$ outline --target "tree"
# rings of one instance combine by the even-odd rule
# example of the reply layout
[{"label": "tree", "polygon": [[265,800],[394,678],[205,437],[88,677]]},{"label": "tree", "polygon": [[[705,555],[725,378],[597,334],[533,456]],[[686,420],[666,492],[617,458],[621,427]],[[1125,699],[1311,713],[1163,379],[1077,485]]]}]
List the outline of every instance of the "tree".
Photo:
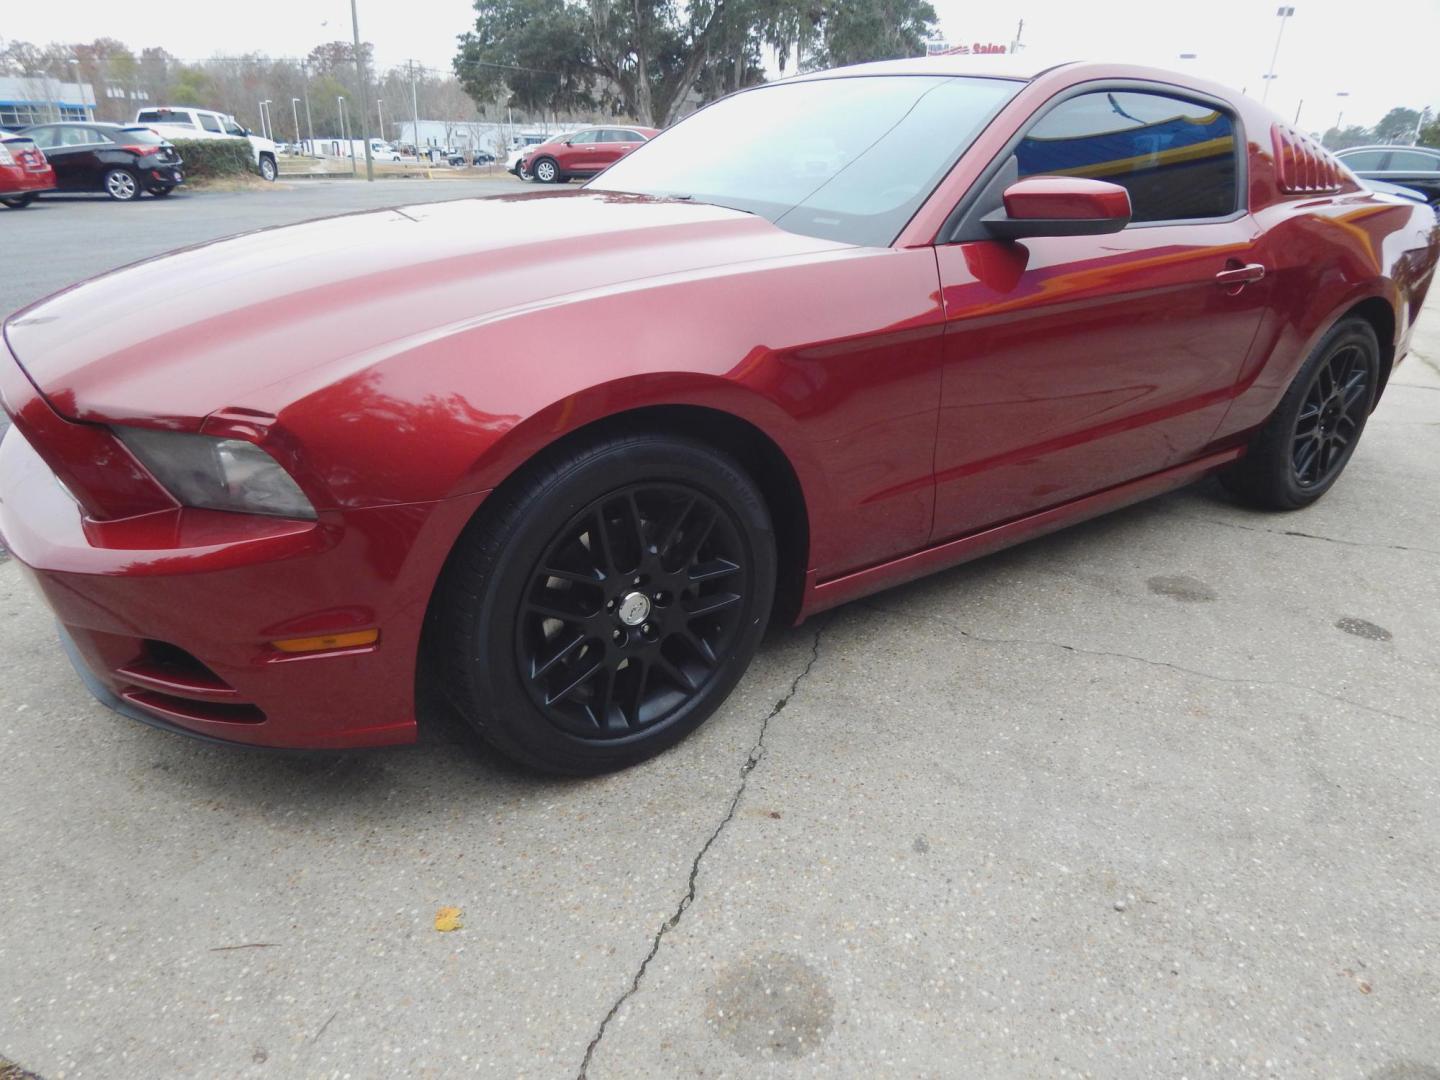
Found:
[{"label": "tree", "polygon": [[1434,148],[1440,148],[1440,117],[1422,126],[1417,144]]},{"label": "tree", "polygon": [[692,93],[705,77],[714,86],[722,65],[729,64],[731,85],[761,78],[760,37],[765,11],[779,0],[694,0],[683,7],[670,0],[475,0],[476,29],[462,36],[454,69],[478,104],[490,101],[505,87],[512,105],[533,110],[567,111],[598,103],[655,126],[667,125],[690,103]]},{"label": "tree", "polygon": [[1391,109],[1374,128],[1375,141],[1382,143],[1409,143],[1414,134],[1421,115],[1415,110],[1401,107]]},{"label": "tree", "polygon": [[937,17],[934,8],[925,0],[832,0],[825,8],[819,27],[822,48],[805,63],[808,68],[817,69],[874,61],[924,55],[926,38],[932,37]]},{"label": "tree", "polygon": [[1332,127],[1323,134],[1322,145],[1329,150],[1336,151],[1358,146],[1366,145],[1374,141],[1374,135],[1371,129],[1356,125],[1351,125],[1341,129]]},{"label": "tree", "polygon": [[558,113],[592,106],[595,74],[587,39],[587,28],[583,10],[565,0],[475,0],[476,29],[461,36],[460,50],[452,65],[463,87],[479,106],[505,98],[508,104],[527,112]]}]

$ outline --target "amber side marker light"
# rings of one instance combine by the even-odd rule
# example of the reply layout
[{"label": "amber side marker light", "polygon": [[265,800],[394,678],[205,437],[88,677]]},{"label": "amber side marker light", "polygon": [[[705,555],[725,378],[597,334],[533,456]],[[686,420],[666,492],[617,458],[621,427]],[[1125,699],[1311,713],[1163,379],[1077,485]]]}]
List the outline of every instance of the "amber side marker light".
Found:
[{"label": "amber side marker light", "polygon": [[365,630],[328,635],[286,639],[271,642],[272,647],[287,653],[299,653],[332,650],[374,644],[378,639],[379,633],[378,629]]}]

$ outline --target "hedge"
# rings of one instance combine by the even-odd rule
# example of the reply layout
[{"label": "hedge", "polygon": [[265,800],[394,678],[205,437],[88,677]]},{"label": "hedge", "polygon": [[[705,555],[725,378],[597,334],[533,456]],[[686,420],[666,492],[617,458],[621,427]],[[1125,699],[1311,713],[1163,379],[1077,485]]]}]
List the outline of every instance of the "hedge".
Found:
[{"label": "hedge", "polygon": [[183,170],[187,179],[209,179],[257,172],[249,140],[232,139],[195,140],[171,139],[176,151],[184,161]]}]

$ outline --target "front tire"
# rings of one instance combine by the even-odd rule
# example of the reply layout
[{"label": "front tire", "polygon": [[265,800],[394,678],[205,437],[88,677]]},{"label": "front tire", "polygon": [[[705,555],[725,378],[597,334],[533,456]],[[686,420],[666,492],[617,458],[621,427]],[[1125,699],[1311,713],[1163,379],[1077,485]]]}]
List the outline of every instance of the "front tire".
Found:
[{"label": "front tire", "polygon": [[561,175],[558,164],[553,159],[546,157],[535,162],[531,170],[532,175],[537,182],[546,183],[556,183],[560,182]]},{"label": "front tire", "polygon": [[429,642],[451,700],[485,740],[508,756],[543,771],[577,775],[601,773],[638,763],[673,745],[700,725],[727,697],[752,660],[769,617],[775,587],[776,553],[769,512],[755,483],[730,456],[686,439],[636,434],[541,458],[487,503],[462,536],[439,583]]},{"label": "front tire", "polygon": [[139,180],[134,171],[124,168],[112,168],[105,173],[102,179],[102,188],[111,199],[122,202],[134,201],[139,198],[142,190]]},{"label": "front tire", "polygon": [[1378,392],[1379,344],[1372,326],[1362,319],[1350,318],[1337,323],[1316,345],[1272,415],[1253,442],[1246,456],[1221,474],[1223,484],[1243,500],[1259,508],[1280,511],[1296,510],[1312,504],[1332,488],[1355,451]]},{"label": "front tire", "polygon": [[278,175],[278,168],[275,159],[268,155],[261,155],[259,162],[259,173],[264,180],[268,182],[274,182]]},{"label": "front tire", "polygon": [[0,198],[0,203],[11,209],[21,209],[26,207],[38,198],[38,193],[28,193],[23,195]]}]

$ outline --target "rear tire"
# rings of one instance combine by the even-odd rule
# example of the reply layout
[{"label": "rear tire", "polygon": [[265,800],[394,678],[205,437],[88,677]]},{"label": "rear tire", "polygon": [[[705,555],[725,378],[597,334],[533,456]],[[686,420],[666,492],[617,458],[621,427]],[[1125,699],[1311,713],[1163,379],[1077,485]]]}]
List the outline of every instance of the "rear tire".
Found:
[{"label": "rear tire", "polygon": [[1351,318],[1337,323],[1320,341],[1301,368],[1274,413],[1259,432],[1245,457],[1221,473],[1221,481],[1231,492],[1257,508],[1279,511],[1296,510],[1313,504],[1335,484],[1356,449],[1378,392],[1379,346],[1373,327],[1363,319]]},{"label": "rear tire", "polygon": [[553,158],[544,157],[535,162],[531,169],[531,173],[536,181],[542,183],[560,183],[561,174],[557,163]]},{"label": "rear tire", "polygon": [[128,202],[137,200],[141,196],[142,188],[138,178],[132,170],[124,168],[111,168],[102,177],[102,188],[109,197],[115,201]]},{"label": "rear tire", "polygon": [[752,660],[769,618],[775,585],[775,544],[767,506],[753,481],[730,456],[688,439],[634,434],[544,456],[487,503],[461,536],[438,585],[427,642],[449,698],[485,740],[506,755],[542,771],[578,775],[601,773],[635,764],[673,745],[699,726],[727,697]]},{"label": "rear tire", "polygon": [[28,206],[38,198],[38,193],[28,193],[23,195],[0,198],[0,203],[11,209],[21,209]]}]

